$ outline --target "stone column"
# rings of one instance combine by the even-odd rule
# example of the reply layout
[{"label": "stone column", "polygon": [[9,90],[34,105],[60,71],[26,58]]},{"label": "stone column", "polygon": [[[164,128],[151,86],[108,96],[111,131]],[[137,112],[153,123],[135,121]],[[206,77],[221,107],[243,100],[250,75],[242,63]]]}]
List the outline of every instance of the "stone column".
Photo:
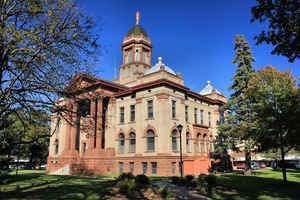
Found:
[{"label": "stone column", "polygon": [[102,130],[103,132],[102,127],[102,109],[103,99],[101,96],[99,99],[98,97],[97,116],[97,121],[96,138],[96,147],[97,149],[101,149],[102,141]]},{"label": "stone column", "polygon": [[95,98],[91,98],[90,101],[90,114],[88,122],[88,151],[92,151],[94,148],[94,138],[95,122],[95,112],[96,100]]},{"label": "stone column", "polygon": [[75,150],[76,134],[76,122],[77,112],[77,108],[78,106],[76,101],[74,100],[70,101],[72,102],[73,108],[72,110],[70,123],[71,123],[70,140],[70,150]]}]

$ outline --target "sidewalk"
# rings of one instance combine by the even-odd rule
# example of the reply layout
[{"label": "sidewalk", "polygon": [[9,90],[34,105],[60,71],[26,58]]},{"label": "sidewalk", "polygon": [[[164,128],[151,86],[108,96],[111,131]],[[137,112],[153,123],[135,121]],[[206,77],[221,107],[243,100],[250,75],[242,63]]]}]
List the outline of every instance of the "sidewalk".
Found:
[{"label": "sidewalk", "polygon": [[160,180],[158,181],[153,181],[152,183],[157,186],[160,187],[166,186],[170,188],[173,192],[174,196],[180,198],[178,199],[191,200],[213,200],[213,199],[206,197],[197,193],[197,191],[188,190],[184,187],[175,185],[169,182],[171,181],[167,180]]}]

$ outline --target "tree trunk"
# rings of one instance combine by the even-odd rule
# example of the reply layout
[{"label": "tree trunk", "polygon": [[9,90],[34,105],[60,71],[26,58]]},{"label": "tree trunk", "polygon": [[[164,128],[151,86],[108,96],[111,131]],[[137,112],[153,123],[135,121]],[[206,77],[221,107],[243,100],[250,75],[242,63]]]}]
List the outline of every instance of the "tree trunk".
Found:
[{"label": "tree trunk", "polygon": [[245,151],[245,168],[244,175],[248,176],[252,175],[251,168],[251,155],[250,151],[246,150]]},{"label": "tree trunk", "polygon": [[286,168],[285,165],[285,154],[284,150],[283,137],[281,133],[280,136],[280,142],[281,158],[281,163],[283,178],[283,184],[287,184]]}]

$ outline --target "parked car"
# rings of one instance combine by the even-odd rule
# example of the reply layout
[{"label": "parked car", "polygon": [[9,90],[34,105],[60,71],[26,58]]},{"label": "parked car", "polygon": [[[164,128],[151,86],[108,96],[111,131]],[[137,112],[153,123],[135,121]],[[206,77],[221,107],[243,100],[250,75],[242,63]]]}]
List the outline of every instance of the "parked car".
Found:
[{"label": "parked car", "polygon": [[237,169],[244,169],[245,168],[245,164],[243,163],[237,163],[236,165]]},{"label": "parked car", "polygon": [[259,167],[257,163],[256,162],[252,162],[251,164],[251,168],[254,169],[259,169]]},{"label": "parked car", "polygon": [[265,168],[266,166],[266,164],[265,163],[261,163],[260,166],[260,168]]}]

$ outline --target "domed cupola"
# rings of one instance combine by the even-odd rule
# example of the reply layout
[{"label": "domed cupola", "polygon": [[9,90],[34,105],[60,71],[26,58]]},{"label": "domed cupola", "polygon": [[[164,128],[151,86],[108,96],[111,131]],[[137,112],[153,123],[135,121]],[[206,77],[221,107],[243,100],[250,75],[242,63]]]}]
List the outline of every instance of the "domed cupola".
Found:
[{"label": "domed cupola", "polygon": [[143,36],[148,38],[148,36],[145,30],[138,24],[137,23],[134,27],[129,30],[126,36],[127,37],[140,35],[144,35]]}]

